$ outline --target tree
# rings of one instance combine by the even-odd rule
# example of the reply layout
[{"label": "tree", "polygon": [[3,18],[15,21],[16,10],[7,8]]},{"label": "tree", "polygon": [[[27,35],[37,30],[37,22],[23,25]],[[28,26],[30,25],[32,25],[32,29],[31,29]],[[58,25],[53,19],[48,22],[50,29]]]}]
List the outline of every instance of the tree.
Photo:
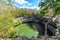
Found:
[{"label": "tree", "polygon": [[14,0],[7,0],[7,3],[8,1],[11,5],[12,4],[16,1]]},{"label": "tree", "polygon": [[47,35],[47,24],[49,23],[50,19],[51,19],[55,16],[60,14],[60,0],[45,0],[42,2],[40,2],[38,6],[39,6],[41,11],[40,10],[40,14],[42,12],[46,13],[44,15],[47,13],[49,13],[50,10],[52,10],[53,16],[49,19],[45,25],[45,35]]},{"label": "tree", "polygon": [[0,0],[0,1],[4,2],[8,2],[9,5],[13,5],[15,1],[16,0]]},{"label": "tree", "polygon": [[[60,0],[45,0],[42,2],[40,2],[38,6],[39,6],[41,10],[48,12],[51,8],[52,9],[55,15],[56,14],[60,14],[58,13],[60,9]],[[46,11],[47,9],[48,11]]]}]

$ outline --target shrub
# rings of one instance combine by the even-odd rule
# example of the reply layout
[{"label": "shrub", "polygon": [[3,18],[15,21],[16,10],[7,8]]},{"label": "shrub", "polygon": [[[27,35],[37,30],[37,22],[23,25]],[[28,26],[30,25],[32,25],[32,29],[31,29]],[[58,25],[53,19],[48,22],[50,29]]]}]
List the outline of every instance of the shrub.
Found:
[{"label": "shrub", "polygon": [[21,24],[23,22],[19,19],[21,18],[18,18],[14,20],[14,26],[17,26]]},{"label": "shrub", "polygon": [[9,13],[3,14],[3,12],[0,16],[0,37],[10,37],[11,35],[11,34],[15,33],[14,24],[13,20],[15,19],[10,15],[12,14]]}]

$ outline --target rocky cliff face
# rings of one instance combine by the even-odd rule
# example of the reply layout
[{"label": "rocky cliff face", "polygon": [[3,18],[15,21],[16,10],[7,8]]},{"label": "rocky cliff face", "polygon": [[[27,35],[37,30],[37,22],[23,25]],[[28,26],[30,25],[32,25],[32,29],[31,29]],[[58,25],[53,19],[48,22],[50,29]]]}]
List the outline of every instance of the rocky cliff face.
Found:
[{"label": "rocky cliff face", "polygon": [[57,26],[60,26],[60,16],[58,15],[54,18],[57,18],[55,19]]}]

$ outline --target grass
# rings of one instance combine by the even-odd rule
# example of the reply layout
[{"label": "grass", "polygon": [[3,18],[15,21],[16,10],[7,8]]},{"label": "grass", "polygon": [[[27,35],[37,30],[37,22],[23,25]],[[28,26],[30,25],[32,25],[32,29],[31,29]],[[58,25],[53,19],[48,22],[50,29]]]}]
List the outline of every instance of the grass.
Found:
[{"label": "grass", "polygon": [[19,36],[27,37],[28,38],[33,38],[31,37],[37,38],[38,34],[38,32],[33,29],[27,24],[26,23],[24,24],[18,25],[16,28],[16,30]]}]

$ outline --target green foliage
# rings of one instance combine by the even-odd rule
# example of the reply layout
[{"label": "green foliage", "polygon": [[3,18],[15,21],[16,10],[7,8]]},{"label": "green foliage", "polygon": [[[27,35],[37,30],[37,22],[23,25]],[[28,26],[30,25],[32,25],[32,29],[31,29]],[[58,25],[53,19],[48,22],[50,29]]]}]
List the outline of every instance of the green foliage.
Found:
[{"label": "green foliage", "polygon": [[37,12],[37,15],[39,15],[43,17],[46,13],[46,11],[40,10]]},{"label": "green foliage", "polygon": [[5,0],[0,0],[0,1],[4,1]]},{"label": "green foliage", "polygon": [[17,26],[15,25],[20,25],[22,22],[19,17],[18,19],[14,20],[14,25]]},{"label": "green foliage", "polygon": [[37,38],[38,34],[38,32],[33,29],[32,30],[28,24],[20,24],[22,25],[18,25],[16,28],[16,31],[19,37],[20,36],[26,37],[29,38],[33,38],[31,37]]},{"label": "green foliage", "polygon": [[[41,8],[39,9],[44,9],[41,11],[45,12],[43,11],[48,10],[52,9],[55,15],[59,15],[60,13],[60,1],[58,0],[45,0],[42,2],[40,2],[38,6]],[[48,11],[47,12],[48,14]]]},{"label": "green foliage", "polygon": [[59,29],[56,29],[56,34],[54,35],[58,36],[59,34]]},{"label": "green foliage", "polygon": [[59,32],[60,35],[60,26],[57,26],[57,29]]},{"label": "green foliage", "polygon": [[14,19],[11,15],[10,13],[2,14],[4,13],[0,14],[0,37],[11,37],[11,34],[15,33],[14,26],[14,21],[13,23]]},{"label": "green foliage", "polygon": [[20,17],[21,16],[26,16],[24,17],[28,16],[32,16],[30,15],[34,14],[35,10],[27,9],[25,9],[21,8],[19,12]]}]

